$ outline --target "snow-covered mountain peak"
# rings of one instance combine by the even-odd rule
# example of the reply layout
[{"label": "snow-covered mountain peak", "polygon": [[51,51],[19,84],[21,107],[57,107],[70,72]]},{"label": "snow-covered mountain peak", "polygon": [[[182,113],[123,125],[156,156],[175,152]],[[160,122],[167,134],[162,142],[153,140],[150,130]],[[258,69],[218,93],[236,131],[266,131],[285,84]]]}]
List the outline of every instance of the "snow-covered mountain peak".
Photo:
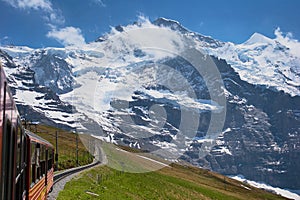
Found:
[{"label": "snow-covered mountain peak", "polygon": [[162,28],[162,27],[166,27],[174,31],[194,39],[200,41],[202,47],[207,47],[214,48],[221,47],[224,43],[220,41],[213,39],[212,37],[203,35],[189,30],[180,23],[177,21],[170,19],[162,18],[162,17],[152,22],[152,24]]},{"label": "snow-covered mountain peak", "polygon": [[179,26],[182,26],[181,23],[175,20],[166,18],[164,17],[160,17],[156,19],[156,21],[155,19],[153,23],[159,25],[159,24],[167,26],[169,25],[176,24]]},{"label": "snow-covered mountain peak", "polygon": [[182,33],[186,33],[190,31],[184,27],[177,21],[169,19],[164,18],[160,17],[162,18],[159,18],[154,21],[153,22],[154,25],[168,27],[172,29],[173,30],[174,30],[178,31]]},{"label": "snow-covered mountain peak", "polygon": [[[52,48],[38,49],[34,50],[27,47],[1,47],[1,49],[17,60],[17,64],[31,66],[32,64],[32,59],[38,59],[37,55],[51,56],[57,60],[61,59],[65,60],[76,73],[80,71],[84,68],[92,67],[117,67],[121,65],[125,66],[130,64],[147,60],[158,60],[170,55],[170,52],[163,51],[167,49],[173,54],[179,54],[185,47],[194,45],[197,49],[205,51],[209,54],[226,60],[238,72],[242,79],[254,84],[264,85],[270,87],[281,90],[294,96],[300,94],[300,43],[296,40],[292,39],[290,34],[283,35],[280,29],[275,29],[275,39],[269,38],[259,33],[255,33],[245,42],[241,44],[237,44],[221,42],[209,37],[190,31],[184,27],[178,22],[170,19],[160,18],[152,22],[148,18],[140,17],[137,23],[124,26],[119,26],[112,28],[111,32],[96,40],[102,42],[92,42],[81,47]],[[184,37],[189,39],[190,44],[188,44]]]},{"label": "snow-covered mountain peak", "polygon": [[273,39],[267,37],[259,33],[255,33],[245,42],[241,44],[226,43],[219,48],[211,49],[206,49],[207,53],[226,60],[239,74],[242,79],[253,84],[263,85],[277,90],[281,90],[293,96],[300,96],[300,43],[296,40],[293,39],[288,35],[284,37],[280,29],[276,29],[274,33],[276,37]]},{"label": "snow-covered mountain peak", "polygon": [[247,45],[260,44],[273,44],[275,43],[274,40],[271,39],[259,33],[255,32],[247,41],[243,43],[243,45]]},{"label": "snow-covered mountain peak", "polygon": [[24,46],[5,46],[1,47],[2,50],[7,52],[10,56],[15,57],[20,57],[20,56],[22,57],[23,55],[27,55],[34,51],[34,49]]}]

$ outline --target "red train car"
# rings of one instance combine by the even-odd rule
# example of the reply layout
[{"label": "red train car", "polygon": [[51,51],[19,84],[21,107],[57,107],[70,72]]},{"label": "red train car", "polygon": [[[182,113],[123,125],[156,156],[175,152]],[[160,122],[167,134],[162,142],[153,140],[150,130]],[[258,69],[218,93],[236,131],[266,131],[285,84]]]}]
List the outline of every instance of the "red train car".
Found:
[{"label": "red train car", "polygon": [[15,103],[9,89],[3,68],[0,63],[0,200],[35,199],[46,199],[49,192],[53,185],[53,180],[54,148],[49,142],[30,132],[24,129],[21,122]]},{"label": "red train car", "polygon": [[26,130],[25,133],[27,137],[27,147],[29,147],[28,154],[27,153],[28,166],[26,174],[27,185],[26,191],[28,195],[27,199],[31,200],[40,199],[47,199],[47,194],[51,191],[53,184],[53,180],[54,170],[53,166],[54,156],[54,149],[52,145],[47,141],[40,137]]}]

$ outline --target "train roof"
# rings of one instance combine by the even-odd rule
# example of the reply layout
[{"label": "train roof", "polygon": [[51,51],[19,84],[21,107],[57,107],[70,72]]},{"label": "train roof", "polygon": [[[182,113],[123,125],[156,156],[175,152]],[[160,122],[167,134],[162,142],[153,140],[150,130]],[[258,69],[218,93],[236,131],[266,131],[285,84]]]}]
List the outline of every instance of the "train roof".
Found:
[{"label": "train roof", "polygon": [[52,144],[46,140],[39,136],[33,133],[32,132],[25,129],[25,133],[29,138],[29,139],[38,143],[45,144],[43,145],[50,146],[52,148],[54,148]]}]

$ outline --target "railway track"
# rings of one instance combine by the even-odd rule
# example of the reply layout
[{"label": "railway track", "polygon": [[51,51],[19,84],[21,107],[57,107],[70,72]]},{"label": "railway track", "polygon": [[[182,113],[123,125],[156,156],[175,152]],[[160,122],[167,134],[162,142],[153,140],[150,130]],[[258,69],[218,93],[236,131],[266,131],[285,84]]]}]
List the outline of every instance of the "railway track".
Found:
[{"label": "railway track", "polygon": [[99,165],[104,165],[107,163],[107,159],[100,146],[101,144],[102,143],[98,140],[96,140],[96,146],[94,154],[95,158],[94,162],[90,164],[83,166],[78,167],[66,170],[58,173],[54,175],[54,182],[52,190],[49,194],[47,199],[50,200],[55,200],[57,197],[59,192],[64,189],[65,184],[73,178],[73,175],[77,174],[77,173],[93,167]]},{"label": "railway track", "polygon": [[53,180],[54,178],[54,185],[64,178],[73,174],[84,170],[95,166],[100,164],[102,162],[98,161],[96,161],[92,163],[87,165],[74,168],[66,170],[62,172],[55,174]]},{"label": "railway track", "polygon": [[93,162],[93,163],[87,165],[81,166],[78,167],[65,170],[54,175],[54,185],[56,184],[61,180],[71,175],[84,170],[87,169],[94,167],[94,166],[107,163],[107,159],[101,147],[101,141],[99,140],[95,140],[95,150],[93,154],[95,158]]}]

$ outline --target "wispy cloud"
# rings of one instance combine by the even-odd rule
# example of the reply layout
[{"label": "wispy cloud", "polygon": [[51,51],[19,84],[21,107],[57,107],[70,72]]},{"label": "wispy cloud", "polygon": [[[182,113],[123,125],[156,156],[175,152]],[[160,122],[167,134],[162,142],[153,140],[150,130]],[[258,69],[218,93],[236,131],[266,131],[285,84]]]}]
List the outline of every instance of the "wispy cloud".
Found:
[{"label": "wispy cloud", "polygon": [[54,10],[54,11],[49,13],[49,14],[45,16],[45,18],[48,23],[54,25],[52,24],[57,25],[61,25],[65,23],[65,19],[61,11],[57,9],[58,10]]},{"label": "wispy cloud", "polygon": [[47,24],[52,26],[55,25],[60,25],[65,23],[65,20],[60,10],[58,9],[54,9],[52,3],[48,0],[2,0],[11,6],[17,9],[26,10],[34,10],[43,12],[43,18],[46,20]]},{"label": "wispy cloud", "polygon": [[294,56],[299,56],[300,54],[300,42],[297,40],[293,38],[293,34],[291,32],[283,33],[279,27],[274,31],[275,37],[276,35],[276,40],[280,42],[282,44],[286,46],[290,49],[290,53],[296,55]]},{"label": "wispy cloud", "polygon": [[3,36],[5,37],[0,38],[0,45],[6,44],[5,45],[9,43],[9,37],[7,36]]},{"label": "wispy cloud", "polygon": [[85,44],[85,40],[83,36],[82,35],[81,31],[79,28],[71,27],[66,27],[58,30],[54,30],[50,31],[47,35],[47,37],[56,39],[57,41],[66,46],[72,46],[70,45],[80,46]]},{"label": "wispy cloud", "polygon": [[[72,26],[61,28],[65,23],[65,19],[60,9],[55,9],[52,4],[49,0],[2,0],[11,6],[17,9],[26,10],[32,10],[41,11],[43,15],[43,19],[45,20],[45,23],[50,29],[46,36],[49,38],[55,39],[63,45],[65,46],[74,45],[80,45],[85,44],[85,40],[83,36],[80,28],[72,27]],[[100,0],[92,0],[96,3],[102,6],[107,6]]]},{"label": "wispy cloud", "polygon": [[53,11],[51,2],[47,0],[2,0],[7,3],[13,7],[21,9],[30,9],[39,10],[50,11],[48,12]]},{"label": "wispy cloud", "polygon": [[106,5],[103,0],[92,0],[94,3],[102,7],[106,7]]}]

